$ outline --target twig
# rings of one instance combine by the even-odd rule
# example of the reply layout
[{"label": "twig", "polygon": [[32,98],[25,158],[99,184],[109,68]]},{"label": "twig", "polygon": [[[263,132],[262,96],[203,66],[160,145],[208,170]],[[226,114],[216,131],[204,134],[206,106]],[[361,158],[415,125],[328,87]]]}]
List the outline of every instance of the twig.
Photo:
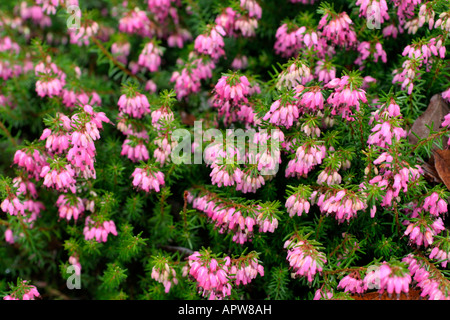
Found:
[{"label": "twig", "polygon": [[110,60],[121,70],[131,77],[132,77],[143,83],[145,80],[140,77],[139,76],[134,74],[129,70],[126,68],[112,56],[100,42],[96,37],[92,36],[91,38],[92,40],[107,57]]},{"label": "twig", "polygon": [[2,129],[5,133],[6,135],[10,140],[14,147],[17,147],[17,144],[15,140],[12,136],[8,129],[5,126],[1,120],[0,122],[0,129]]}]

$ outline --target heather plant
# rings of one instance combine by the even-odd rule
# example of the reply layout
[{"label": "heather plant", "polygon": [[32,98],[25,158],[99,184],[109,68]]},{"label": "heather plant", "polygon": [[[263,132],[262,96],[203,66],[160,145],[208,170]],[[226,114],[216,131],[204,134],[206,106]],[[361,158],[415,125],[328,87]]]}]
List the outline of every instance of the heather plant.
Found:
[{"label": "heather plant", "polygon": [[450,240],[448,216],[450,193],[450,66],[447,52],[450,42],[450,3],[446,0],[127,0],[19,0],[0,2],[0,292],[4,300],[63,299],[179,300],[208,299],[250,300],[255,299],[361,299],[372,293],[390,298],[450,299]]}]

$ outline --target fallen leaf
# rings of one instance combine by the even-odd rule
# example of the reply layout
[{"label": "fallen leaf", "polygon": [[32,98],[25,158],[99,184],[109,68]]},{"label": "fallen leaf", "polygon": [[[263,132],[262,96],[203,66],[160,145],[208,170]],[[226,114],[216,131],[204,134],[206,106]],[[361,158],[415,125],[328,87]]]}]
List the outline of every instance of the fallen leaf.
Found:
[{"label": "fallen leaf", "polygon": [[444,150],[438,149],[437,148],[434,152],[435,164],[435,168],[440,178],[450,191],[450,150],[448,149]]},{"label": "fallen leaf", "polygon": [[419,158],[418,160],[419,164],[420,165],[424,172],[424,177],[428,182],[433,183],[443,183],[436,170],[434,157],[435,156],[431,155],[430,159],[426,162]]},{"label": "fallen leaf", "polygon": [[[426,139],[429,135],[430,132],[426,125],[433,127],[433,131],[438,131],[442,123],[444,118],[450,111],[449,107],[443,98],[438,93],[432,97],[428,106],[424,113],[417,118],[413,125],[408,136],[410,144],[417,145],[418,139],[413,133],[417,134],[421,139]],[[446,143],[446,138],[442,137],[444,146]],[[438,149],[437,146],[433,145],[432,150]]]},{"label": "fallen leaf", "polygon": [[181,117],[182,123],[191,126],[193,126],[196,119],[194,115],[186,113],[187,112],[183,111],[181,113]]}]

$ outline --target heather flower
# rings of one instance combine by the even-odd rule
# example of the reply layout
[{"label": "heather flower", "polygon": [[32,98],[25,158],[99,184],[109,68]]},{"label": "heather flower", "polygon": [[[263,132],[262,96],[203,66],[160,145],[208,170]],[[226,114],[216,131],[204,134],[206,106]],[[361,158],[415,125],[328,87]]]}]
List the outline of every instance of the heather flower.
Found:
[{"label": "heather flower", "polygon": [[308,197],[307,194],[309,193],[305,187],[300,188],[300,185],[299,187],[300,189],[295,191],[292,195],[289,196],[285,204],[285,208],[286,207],[290,217],[292,217],[295,215],[301,216],[304,211],[307,215],[308,214],[311,207],[311,203],[308,201]]},{"label": "heather flower", "polygon": [[18,213],[21,213],[21,215],[25,215],[25,208],[23,203],[19,200],[17,196],[11,196],[6,198],[2,201],[1,206],[0,206],[3,212],[8,213],[11,215],[18,215]]},{"label": "heather flower", "polygon": [[331,41],[334,45],[343,46],[348,48],[353,46],[357,43],[356,34],[352,26],[353,22],[347,14],[346,12],[343,12],[339,14],[334,14],[328,13],[323,16],[319,23],[318,28],[320,30],[322,30],[322,36]]},{"label": "heather flower", "polygon": [[239,14],[231,8],[229,7],[228,7],[223,10],[223,12],[216,17],[215,22],[218,25],[222,27],[225,32],[227,36],[232,36],[234,35],[235,25],[236,20],[239,16]]},{"label": "heather flower", "polygon": [[50,188],[54,188],[59,191],[66,192],[69,190],[73,193],[76,193],[75,186],[76,181],[75,178],[75,171],[69,164],[61,166],[60,169],[52,168],[48,165],[43,166],[40,175],[41,178],[45,178],[43,183],[46,187]]},{"label": "heather flower", "polygon": [[170,82],[175,82],[175,90],[177,94],[177,99],[180,100],[185,97],[193,93],[200,92],[201,80],[208,79],[212,77],[212,71],[215,67],[215,63],[211,60],[199,58],[195,58],[184,66],[181,71],[175,71],[171,77]]},{"label": "heather flower", "polygon": [[82,199],[78,197],[70,197],[66,195],[60,195],[57,200],[56,205],[58,208],[60,218],[67,219],[69,222],[72,218],[76,221],[85,210],[84,204]]},{"label": "heather flower", "polygon": [[236,74],[230,75],[225,75],[221,77],[215,87],[214,92],[215,90],[214,103],[217,104],[221,104],[227,101],[236,105],[243,103],[247,103],[248,101],[247,97],[250,91],[250,84],[246,76],[240,76]]},{"label": "heather flower", "polygon": [[136,92],[134,95],[130,95],[122,94],[118,102],[119,110],[135,118],[141,118],[145,115],[150,113],[150,105],[146,96],[140,93]]},{"label": "heather flower", "polygon": [[100,243],[102,242],[106,242],[109,234],[117,236],[116,226],[113,220],[105,221],[101,222],[95,221],[88,215],[85,222],[85,226],[83,230],[84,237],[87,241],[91,240],[95,238],[96,241]]},{"label": "heather flower", "polygon": [[101,105],[101,97],[95,92],[87,93],[83,91],[67,90],[69,89],[64,88],[62,91],[62,95],[63,103],[66,107],[71,108],[75,107],[79,105],[88,105],[86,104],[95,105]]},{"label": "heather flower", "polygon": [[43,166],[47,165],[47,158],[37,149],[31,149],[27,149],[17,150],[14,156],[13,162],[27,171],[34,176],[35,179],[39,180],[40,175]]},{"label": "heather flower", "polygon": [[159,267],[156,266],[156,265],[152,267],[151,278],[164,285],[165,290],[165,294],[169,292],[172,285],[174,285],[178,284],[178,280],[176,277],[177,275],[175,269],[172,267],[166,262],[163,268],[161,263]]},{"label": "heather flower", "polygon": [[326,150],[325,146],[321,145],[315,145],[311,143],[306,143],[298,147],[295,153],[295,158],[289,161],[286,170],[285,177],[297,177],[306,176],[316,165],[321,164],[326,155]]},{"label": "heather flower", "polygon": [[167,43],[169,47],[174,47],[183,48],[185,43],[192,40],[192,36],[190,32],[186,29],[181,28],[177,28],[175,32],[170,35],[167,39]]},{"label": "heather flower", "polygon": [[411,276],[408,270],[401,265],[391,264],[384,262],[379,268],[379,273],[380,293],[382,293],[386,290],[390,296],[394,292],[399,296],[401,292],[409,293],[409,286],[411,282]]},{"label": "heather flower", "polygon": [[376,42],[375,44],[367,41],[363,41],[365,42],[361,42],[358,46],[357,49],[360,54],[360,56],[356,59],[355,63],[359,65],[362,65],[364,60],[368,59],[369,55],[373,55],[373,60],[376,64],[378,61],[380,57],[382,61],[384,63],[388,62],[387,61],[387,55],[383,48],[381,43],[380,42]]},{"label": "heather flower", "polygon": [[122,63],[123,64],[127,64],[127,58],[130,53],[130,48],[131,46],[129,42],[114,42],[111,46],[111,52],[116,59],[118,61]]},{"label": "heather flower", "polygon": [[269,111],[265,115],[262,120],[266,121],[269,120],[269,122],[275,125],[280,126],[284,126],[287,130],[294,125],[294,121],[297,121],[300,115],[298,106],[297,106],[296,102],[292,97],[291,99],[287,98],[281,98],[272,103]]},{"label": "heather flower", "polygon": [[226,53],[223,48],[225,44],[224,43],[223,38],[226,34],[224,29],[220,25],[216,25],[211,27],[209,33],[200,35],[195,39],[194,48],[198,53],[207,55],[211,57],[215,62]]},{"label": "heather flower", "polygon": [[42,98],[46,96],[51,97],[60,95],[63,88],[66,83],[65,79],[66,75],[55,64],[51,62],[51,58],[47,57],[46,63],[42,62],[38,63],[35,68],[35,74],[38,79],[36,83],[36,91],[38,95]]},{"label": "heather flower", "polygon": [[243,37],[252,37],[256,35],[256,30],[258,26],[258,20],[254,18],[250,18],[246,16],[242,16],[237,19],[236,18],[235,26],[235,30],[239,30]]},{"label": "heather flower", "polygon": [[442,12],[439,16],[438,20],[436,20],[434,27],[435,29],[440,28],[442,29],[440,30],[444,30],[448,32],[450,31],[450,13],[448,12]]},{"label": "heather flower", "polygon": [[433,237],[438,234],[443,230],[445,230],[443,223],[441,218],[438,218],[432,222],[422,218],[420,219],[416,219],[408,224],[408,226],[403,235],[408,235],[410,240],[410,244],[414,243],[418,246],[425,245],[423,246],[427,247],[433,243],[434,239]]},{"label": "heather flower", "polygon": [[363,201],[363,197],[359,194],[344,189],[337,191],[337,190],[328,192],[321,194],[317,200],[317,204],[322,212],[324,212],[328,215],[329,214],[335,214],[335,218],[340,222],[347,220],[348,221],[356,216],[358,211],[364,210],[367,208],[367,204]]},{"label": "heather flower", "polygon": [[344,292],[348,292],[362,294],[365,290],[363,280],[360,278],[359,273],[355,272],[354,274],[348,275],[341,279],[337,287],[339,289],[344,289]]},{"label": "heather flower", "polygon": [[28,285],[28,281],[23,281],[23,284],[19,284],[19,288],[15,291],[8,295],[4,296],[3,300],[35,300],[35,298],[39,298],[40,294],[36,288],[36,287],[32,285]]},{"label": "heather flower", "polygon": [[277,88],[280,89],[283,87],[294,88],[300,84],[304,85],[309,82],[313,80],[313,76],[312,76],[310,68],[302,61],[297,59],[291,61],[286,68],[278,75]]},{"label": "heather flower", "polygon": [[318,60],[315,69],[315,75],[318,79],[318,81],[320,81],[326,84],[332,80],[336,78],[336,69],[331,63],[326,61],[327,60]]},{"label": "heather flower", "polygon": [[375,14],[377,14],[378,22],[381,24],[385,22],[385,20],[389,20],[388,10],[388,6],[387,5],[386,0],[357,0],[356,5],[361,7],[359,8],[360,16],[363,16],[367,18],[371,17]]},{"label": "heather flower", "polygon": [[235,69],[236,70],[243,69],[247,68],[248,64],[248,60],[246,56],[241,56],[239,55],[234,58],[231,64],[231,68]]},{"label": "heather flower", "polygon": [[131,34],[138,34],[145,37],[147,36],[151,38],[154,34],[155,30],[152,30],[152,25],[145,11],[140,10],[136,8],[130,11],[123,16],[119,21],[119,31]]},{"label": "heather flower", "polygon": [[78,28],[70,28],[68,29],[70,37],[70,43],[72,44],[76,44],[79,46],[86,45],[86,47],[90,43],[89,39],[97,34],[99,30],[99,26],[96,21],[92,21],[89,23],[84,24]]},{"label": "heather flower", "polygon": [[209,300],[213,300],[217,299],[220,300],[230,295],[231,295],[231,286],[229,276],[229,270],[231,262],[230,258],[226,257],[223,259],[214,259],[209,251],[205,251],[201,252],[197,251],[188,257],[189,271],[189,275],[193,277],[197,281],[197,285],[200,294],[204,297],[208,297]]},{"label": "heather flower", "polygon": [[325,102],[321,88],[318,86],[304,87],[300,85],[296,87],[296,97],[299,101],[298,103],[301,108],[301,110],[305,112],[308,111],[312,112],[324,109],[324,102]]},{"label": "heather flower", "polygon": [[450,260],[450,253],[447,248],[447,250],[442,250],[439,246],[435,246],[431,251],[429,255],[429,259],[434,259],[441,262],[441,266],[444,268],[446,268],[448,263]]},{"label": "heather flower", "polygon": [[60,0],[36,0],[36,4],[42,5],[42,10],[46,12],[47,14],[51,15],[55,15],[56,13],[56,8],[60,5],[60,1],[63,2]]},{"label": "heather flower", "polygon": [[153,155],[156,161],[160,163],[161,167],[167,162],[169,161],[169,156],[171,155],[172,151],[177,145],[177,141],[173,141],[169,142],[169,138],[167,134],[166,135],[160,136],[154,139],[153,143],[158,147],[155,150]]},{"label": "heather flower", "polygon": [[147,192],[151,192],[151,190],[158,192],[160,191],[160,186],[165,184],[164,177],[163,173],[155,170],[148,166],[143,168],[136,168],[133,173],[131,177],[133,177],[133,183],[132,181],[133,186],[139,189],[143,190]]},{"label": "heather flower", "polygon": [[327,263],[326,255],[315,248],[314,242],[306,239],[292,237],[284,243],[284,248],[288,249],[287,259],[291,268],[293,269],[292,277],[301,276],[306,278],[310,284],[313,280],[315,275],[323,270],[323,265]]},{"label": "heather flower", "polygon": [[260,276],[264,276],[264,267],[260,263],[254,253],[249,253],[248,255],[232,261],[230,270],[229,274],[230,276],[230,280],[234,281],[238,285],[242,284],[246,285],[256,278],[259,273]]},{"label": "heather flower", "polygon": [[353,75],[345,75],[340,78],[336,78],[330,81],[325,87],[335,89],[328,98],[327,101],[332,107],[331,115],[335,115],[340,114],[342,118],[350,121],[354,120],[352,116],[354,107],[359,112],[361,103],[367,103],[366,95],[364,90],[360,89],[358,84],[359,78]]},{"label": "heather flower", "polygon": [[305,26],[298,28],[291,26],[285,23],[278,28],[276,34],[275,33],[276,40],[274,45],[275,53],[284,57],[288,58],[296,55],[301,48],[301,41],[303,33],[307,30]]},{"label": "heather flower", "polygon": [[402,261],[407,264],[411,276],[417,284],[415,285],[421,289],[421,297],[428,297],[429,300],[449,300],[448,291],[443,281],[441,281],[442,277],[438,270],[433,270],[427,266],[424,260],[418,259],[410,253],[409,255],[403,258]]},{"label": "heather flower", "polygon": [[263,176],[258,174],[254,174],[251,170],[245,171],[247,170],[242,170],[241,182],[236,182],[236,190],[245,193],[251,192],[254,193],[264,185],[265,185],[265,180]]},{"label": "heather flower", "polygon": [[70,141],[69,143],[70,137],[65,131],[61,131],[53,135],[52,130],[51,130],[47,128],[45,129],[44,129],[43,133],[40,138],[40,140],[46,140],[46,148],[48,151],[60,154],[66,151],[69,147]]},{"label": "heather flower", "polygon": [[138,59],[138,65],[139,65],[146,68],[151,72],[153,72],[157,71],[161,63],[161,57],[163,53],[162,48],[156,45],[154,42],[150,41],[145,46]]},{"label": "heather flower", "polygon": [[444,214],[448,212],[447,204],[446,200],[442,199],[437,192],[433,192],[432,194],[424,199],[424,204],[423,202],[422,208],[427,211],[430,212],[431,215],[435,216],[439,216],[440,214]]},{"label": "heather flower", "polygon": [[225,186],[230,186],[242,183],[242,179],[243,173],[239,167],[232,167],[232,166],[212,164],[213,171],[210,174],[213,185],[217,185],[218,187]]},{"label": "heather flower", "polygon": [[11,229],[6,229],[5,234],[4,232],[5,241],[10,244],[14,244],[15,240],[14,239],[13,233]]},{"label": "heather flower", "polygon": [[79,276],[81,273],[81,268],[82,268],[78,258],[74,255],[73,255],[69,257],[68,261],[72,266],[76,266],[76,268],[74,268],[75,274]]},{"label": "heather flower", "polygon": [[260,6],[256,0],[240,0],[240,7],[248,11],[249,17],[254,17],[257,19],[261,19],[262,14],[262,10]]},{"label": "heather flower", "polygon": [[[450,102],[450,88],[446,90],[447,91],[442,92],[442,98],[446,100],[448,102]],[[446,123],[449,123],[450,124],[449,122],[450,120],[447,120],[449,117],[447,114],[446,119]],[[441,126],[448,126],[448,124],[444,125],[444,124]]]},{"label": "heather flower", "polygon": [[[324,291],[323,289],[320,289],[316,290],[313,300],[328,300],[332,299],[333,295],[333,293],[327,290]],[[290,1],[294,2],[292,0]],[[304,1],[306,0],[302,0]]]},{"label": "heather flower", "polygon": [[25,179],[21,177],[15,177],[13,180],[14,187],[18,188],[17,189],[17,195],[24,195],[24,196],[28,195],[32,197],[33,198],[37,198],[37,192],[35,184],[31,181]]}]

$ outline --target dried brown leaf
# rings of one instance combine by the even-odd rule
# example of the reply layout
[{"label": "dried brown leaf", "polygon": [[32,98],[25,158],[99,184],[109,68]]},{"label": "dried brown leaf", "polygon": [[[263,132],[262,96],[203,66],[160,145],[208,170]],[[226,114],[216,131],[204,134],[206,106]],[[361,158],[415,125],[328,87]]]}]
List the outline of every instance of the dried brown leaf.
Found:
[{"label": "dried brown leaf", "polygon": [[[424,113],[417,118],[412,127],[408,137],[411,144],[416,145],[418,141],[418,139],[413,133],[417,134],[421,139],[425,139],[429,136],[430,132],[427,127],[432,125],[433,131],[438,131],[442,122],[444,118],[450,111],[449,107],[443,98],[438,93],[432,97],[428,106]],[[444,146],[446,142],[446,137],[442,137]],[[437,147],[433,146],[433,150],[437,149]]]},{"label": "dried brown leaf", "polygon": [[440,178],[444,183],[450,191],[450,150],[448,149],[444,150],[436,149],[434,152],[435,164],[435,168]]}]

